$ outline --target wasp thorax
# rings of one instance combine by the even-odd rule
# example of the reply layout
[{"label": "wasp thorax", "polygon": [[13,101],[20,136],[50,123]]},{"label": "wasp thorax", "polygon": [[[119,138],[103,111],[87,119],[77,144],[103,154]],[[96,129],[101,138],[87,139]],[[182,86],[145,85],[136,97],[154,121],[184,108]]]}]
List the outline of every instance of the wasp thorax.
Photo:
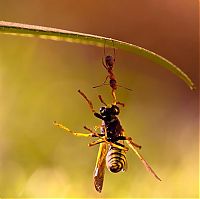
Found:
[{"label": "wasp thorax", "polygon": [[100,114],[103,116],[107,116],[118,115],[120,111],[118,106],[114,105],[110,105],[112,106],[102,107],[100,109]]},{"label": "wasp thorax", "polygon": [[105,61],[107,66],[112,68],[114,64],[115,60],[112,56],[109,55],[105,57]]}]

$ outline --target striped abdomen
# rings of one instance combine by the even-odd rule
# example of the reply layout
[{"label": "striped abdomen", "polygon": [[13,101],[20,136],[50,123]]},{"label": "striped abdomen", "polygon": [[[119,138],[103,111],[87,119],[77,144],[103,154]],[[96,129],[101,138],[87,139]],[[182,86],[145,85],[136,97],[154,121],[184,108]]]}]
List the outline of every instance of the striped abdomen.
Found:
[{"label": "striped abdomen", "polygon": [[125,170],[126,166],[126,160],[125,151],[114,147],[110,147],[109,151],[108,152],[106,157],[106,161],[107,167],[110,172],[116,173],[122,170],[123,171]]}]

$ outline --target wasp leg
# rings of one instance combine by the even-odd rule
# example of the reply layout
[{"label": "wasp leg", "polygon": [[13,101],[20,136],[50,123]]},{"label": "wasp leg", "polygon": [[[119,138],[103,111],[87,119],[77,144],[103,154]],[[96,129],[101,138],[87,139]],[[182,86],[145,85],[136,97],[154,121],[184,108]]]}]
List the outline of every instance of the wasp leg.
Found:
[{"label": "wasp leg", "polygon": [[133,141],[131,137],[126,137],[125,135],[125,140],[129,141],[129,143],[135,147],[136,147],[140,149],[141,149],[142,146],[135,143]]},{"label": "wasp leg", "polygon": [[126,151],[130,150],[122,144],[115,142],[116,143],[110,142],[107,143],[110,144],[112,146],[125,151]]},{"label": "wasp leg", "polygon": [[92,133],[97,133],[93,131],[91,131],[93,130],[89,128],[85,126],[84,125],[84,129]]},{"label": "wasp leg", "polygon": [[82,91],[78,90],[78,91],[83,97],[87,102],[91,110],[91,111],[95,113],[97,111],[95,111],[92,103]]},{"label": "wasp leg", "polygon": [[130,139],[126,139],[128,140],[125,140],[129,146],[135,153],[141,161],[147,170],[148,171],[157,179],[161,181],[161,180],[151,167],[148,163],[136,149],[135,147],[135,143],[134,145],[133,143]]},{"label": "wasp leg", "polygon": [[90,133],[91,131],[92,137],[100,137],[98,138],[105,136],[105,133],[101,132],[103,133],[98,133],[95,131],[93,131],[89,128],[85,126],[84,125],[84,129],[89,131]]},{"label": "wasp leg", "polygon": [[53,124],[58,127],[76,136],[87,137],[100,137],[95,135],[98,133],[94,133],[94,132],[86,134],[78,132],[72,131],[68,128],[63,125],[58,123],[55,121],[54,120]]},{"label": "wasp leg", "polygon": [[133,142],[132,138],[130,137],[125,136],[125,132],[123,129],[122,134],[124,136],[119,136],[118,139],[120,140],[124,140],[129,141],[129,143],[133,145],[133,146],[139,148],[140,150],[142,146],[137,144]]},{"label": "wasp leg", "polygon": [[94,146],[103,142],[105,142],[105,140],[104,139],[100,139],[95,141],[94,141],[88,144],[89,147]]}]

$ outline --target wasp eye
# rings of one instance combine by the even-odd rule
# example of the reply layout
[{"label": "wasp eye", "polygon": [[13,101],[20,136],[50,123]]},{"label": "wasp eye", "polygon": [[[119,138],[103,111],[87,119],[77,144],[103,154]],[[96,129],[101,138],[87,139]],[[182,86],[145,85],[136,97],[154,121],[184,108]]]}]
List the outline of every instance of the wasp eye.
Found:
[{"label": "wasp eye", "polygon": [[102,116],[105,115],[106,111],[106,108],[105,107],[101,107],[100,109],[100,113]]},{"label": "wasp eye", "polygon": [[112,107],[112,111],[114,115],[118,115],[120,111],[118,106],[114,105]]}]

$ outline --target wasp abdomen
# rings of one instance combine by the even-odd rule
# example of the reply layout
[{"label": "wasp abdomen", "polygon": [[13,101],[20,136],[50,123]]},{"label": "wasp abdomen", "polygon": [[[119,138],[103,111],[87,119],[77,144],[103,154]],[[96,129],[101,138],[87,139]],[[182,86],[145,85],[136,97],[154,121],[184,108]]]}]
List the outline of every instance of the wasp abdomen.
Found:
[{"label": "wasp abdomen", "polygon": [[107,154],[106,161],[107,167],[110,172],[116,173],[122,170],[124,170],[126,164],[126,160],[125,151],[114,147],[110,147],[110,148]]}]

